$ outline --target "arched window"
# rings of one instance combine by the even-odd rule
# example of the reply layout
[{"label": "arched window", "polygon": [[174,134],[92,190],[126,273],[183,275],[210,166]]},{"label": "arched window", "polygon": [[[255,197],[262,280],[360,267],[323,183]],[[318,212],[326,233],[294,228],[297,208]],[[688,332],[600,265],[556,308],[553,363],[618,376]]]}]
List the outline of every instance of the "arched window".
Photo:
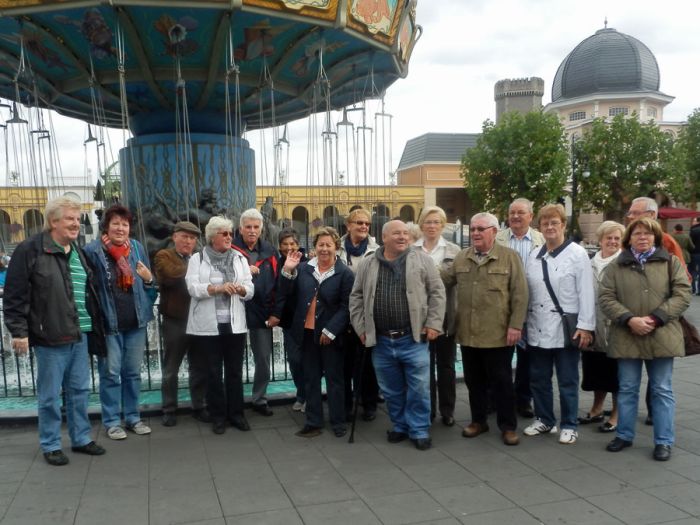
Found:
[{"label": "arched window", "polygon": [[402,221],[407,223],[410,222],[415,222],[415,216],[413,207],[409,205],[406,205],[401,208],[400,213],[400,217]]},{"label": "arched window", "polygon": [[10,231],[11,220],[9,214],[4,210],[0,210],[0,248],[5,250],[7,244],[11,242],[11,229]]},{"label": "arched window", "polygon": [[378,216],[383,217],[390,218],[390,213],[389,209],[386,205],[382,203],[378,203],[375,207],[375,211]]},{"label": "arched window", "polygon": [[309,214],[305,207],[301,206],[293,208],[292,217],[292,227],[298,232],[300,240],[300,244],[308,249],[309,220]]},{"label": "arched window", "polygon": [[323,221],[325,226],[329,226],[334,228],[339,232],[344,221],[340,214],[338,210],[335,206],[327,206],[323,212]]},{"label": "arched window", "polygon": [[23,218],[25,234],[25,239],[41,231],[44,222],[42,213],[35,209],[30,209],[25,212]]},{"label": "arched window", "polygon": [[349,211],[351,212],[357,209],[362,209],[364,208],[360,205],[353,205],[350,209]]}]

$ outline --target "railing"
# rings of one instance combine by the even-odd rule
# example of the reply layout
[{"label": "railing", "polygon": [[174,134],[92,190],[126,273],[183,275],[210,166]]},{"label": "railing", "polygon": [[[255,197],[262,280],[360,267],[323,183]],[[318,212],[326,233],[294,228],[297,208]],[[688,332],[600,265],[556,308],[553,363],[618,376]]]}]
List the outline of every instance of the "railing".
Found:
[{"label": "railing", "polygon": [[[0,386],[0,401],[4,398],[21,398],[34,397],[36,393],[36,382],[34,353],[32,347],[27,355],[19,357],[11,350],[11,337],[4,324],[4,318],[0,302],[0,361],[2,372],[2,382]],[[148,324],[146,347],[141,370],[142,379],[141,392],[160,392],[161,380],[161,366],[163,354],[163,348],[161,332],[161,319],[155,306],[155,320]],[[291,376],[287,364],[281,329],[273,328],[273,351],[271,369],[271,381],[281,387],[283,381],[291,381]],[[251,385],[254,373],[254,361],[250,347],[247,345],[244,361],[244,383]],[[92,393],[97,393],[99,388],[99,378],[96,358],[91,355],[90,360]],[[180,387],[187,390],[187,368],[186,361],[180,369]],[[289,389],[294,387],[289,385]]]}]

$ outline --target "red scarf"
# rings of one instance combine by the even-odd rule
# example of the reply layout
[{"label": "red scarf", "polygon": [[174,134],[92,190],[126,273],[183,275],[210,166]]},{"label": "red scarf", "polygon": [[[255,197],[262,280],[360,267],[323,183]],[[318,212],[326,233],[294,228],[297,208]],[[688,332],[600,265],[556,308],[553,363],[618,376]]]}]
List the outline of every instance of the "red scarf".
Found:
[{"label": "red scarf", "polygon": [[130,252],[130,243],[128,242],[119,246],[113,244],[106,235],[102,235],[102,242],[107,252],[115,262],[117,274],[116,281],[117,286],[124,291],[128,291],[133,286],[134,278],[132,271],[127,259]]}]

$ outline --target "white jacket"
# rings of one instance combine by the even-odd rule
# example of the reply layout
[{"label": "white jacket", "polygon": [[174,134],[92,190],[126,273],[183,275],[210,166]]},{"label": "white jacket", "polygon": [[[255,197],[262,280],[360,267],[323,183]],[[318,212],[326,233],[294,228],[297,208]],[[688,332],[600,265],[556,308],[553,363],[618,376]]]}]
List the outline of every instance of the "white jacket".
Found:
[{"label": "white jacket", "polygon": [[[191,335],[208,336],[214,336],[219,335],[216,313],[215,297],[208,294],[207,288],[211,283],[210,278],[211,266],[209,258],[204,249],[201,252],[190,257],[187,272],[185,278],[188,291],[191,297],[186,333]],[[244,286],[247,294],[243,297],[236,294],[231,296],[231,326],[233,334],[238,334],[247,332],[245,307],[244,302],[250,300],[254,294],[254,289],[251,272],[246,258],[240,253],[234,250],[233,264],[236,277],[236,283]]]}]

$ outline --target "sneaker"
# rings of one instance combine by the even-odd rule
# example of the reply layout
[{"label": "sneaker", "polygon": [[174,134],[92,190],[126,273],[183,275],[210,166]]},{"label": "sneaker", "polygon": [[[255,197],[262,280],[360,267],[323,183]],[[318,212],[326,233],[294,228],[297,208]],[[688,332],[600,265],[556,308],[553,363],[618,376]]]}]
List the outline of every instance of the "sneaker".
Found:
[{"label": "sneaker", "polygon": [[47,463],[53,466],[62,466],[68,464],[69,460],[67,456],[60,449],[49,452],[44,452],[43,455]]},{"label": "sneaker", "polygon": [[577,430],[569,429],[562,429],[560,434],[559,441],[560,444],[575,444],[577,440],[578,436]]},{"label": "sneaker", "polygon": [[304,407],[305,404],[304,403],[297,400],[298,401],[295,401],[292,407],[292,410],[296,412],[301,412]]},{"label": "sneaker", "polygon": [[535,436],[540,434],[555,433],[558,431],[556,425],[551,426],[544,424],[540,419],[535,419],[529,426],[524,429],[524,434],[530,436]]},{"label": "sneaker", "polygon": [[126,429],[138,435],[147,435],[151,433],[151,428],[149,427],[141,421],[139,421],[131,425],[126,425]]},{"label": "sneaker", "polygon": [[81,453],[89,455],[96,456],[102,455],[106,453],[106,450],[102,447],[98,445],[93,441],[92,441],[85,445],[76,447],[72,447],[71,450],[76,453]]},{"label": "sneaker", "polygon": [[107,431],[107,435],[110,439],[115,440],[122,440],[127,438],[127,434],[121,426],[112,426]]}]

